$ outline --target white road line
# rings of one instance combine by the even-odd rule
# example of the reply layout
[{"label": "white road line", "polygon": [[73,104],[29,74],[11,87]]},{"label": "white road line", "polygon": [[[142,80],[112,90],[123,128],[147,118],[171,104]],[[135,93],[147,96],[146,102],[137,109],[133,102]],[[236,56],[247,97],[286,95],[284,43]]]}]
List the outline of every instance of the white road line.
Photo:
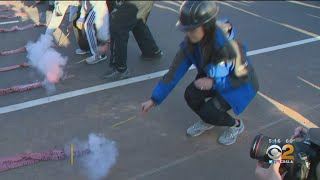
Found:
[{"label": "white road line", "polygon": [[313,38],[311,38],[307,39],[293,42],[280,45],[270,47],[256,50],[248,52],[248,56],[250,56],[264,53],[278,50],[287,48],[296,46],[309,43],[313,42],[318,41],[320,40],[320,36],[317,37]]},{"label": "white road line", "polygon": [[[168,70],[159,71],[154,73],[143,75],[127,79],[114,82],[108,83],[87,88],[81,89],[60,94],[43,98],[37,99],[22,103],[12,105],[3,107],[0,108],[0,114],[2,114],[16,111],[45,104],[79,96],[88,94],[105,90],[126,85],[144,81],[160,77],[164,75]],[[248,56],[252,56],[255,55],[274,51],[282,49],[296,46],[313,42],[320,40],[320,36],[317,37],[293,42],[266,48],[256,50],[248,52]],[[193,66],[189,69],[194,69],[195,67]]]},{"label": "white road line", "polygon": [[249,5],[248,4],[236,1],[229,1],[232,3],[241,5],[249,7],[251,6]]},{"label": "white road line", "polygon": [[286,1],[288,2],[300,5],[313,8],[320,9],[320,7],[318,6],[317,6],[310,4],[305,3],[297,1]]},{"label": "white road line", "polygon": [[298,76],[297,77],[297,78],[309,85],[319,90],[320,90],[320,86],[314,84]]},{"label": "white road line", "polygon": [[0,21],[0,25],[8,24],[17,23],[20,21],[16,20],[15,21],[1,22]]},{"label": "white road line", "polygon": [[178,3],[173,1],[162,1],[162,2],[173,5],[178,6],[176,7],[180,8],[181,4]]},{"label": "white road line", "polygon": [[250,4],[256,2],[254,1],[250,1],[244,0],[246,1],[239,1],[241,2]]},{"label": "white road line", "polygon": [[313,15],[311,14],[307,14],[306,12],[306,15],[316,18],[319,18],[320,20],[320,17],[318,16]]},{"label": "white road line", "polygon": [[179,10],[173,9],[173,8],[158,4],[155,4],[153,5],[161,9],[166,9],[176,13],[177,14],[179,14]]},{"label": "white road line", "polygon": [[309,32],[303,29],[293,26],[289,25],[290,24],[283,23],[276,21],[273,20],[262,16],[251,12],[240,8],[232,5],[229,3],[224,2],[220,1],[219,2],[219,3],[232,8],[235,9],[240,10],[238,11],[244,12],[251,15],[265,20],[271,22],[288,28],[295,31],[308,35],[312,37],[316,37],[320,36],[314,33],[310,32]]}]

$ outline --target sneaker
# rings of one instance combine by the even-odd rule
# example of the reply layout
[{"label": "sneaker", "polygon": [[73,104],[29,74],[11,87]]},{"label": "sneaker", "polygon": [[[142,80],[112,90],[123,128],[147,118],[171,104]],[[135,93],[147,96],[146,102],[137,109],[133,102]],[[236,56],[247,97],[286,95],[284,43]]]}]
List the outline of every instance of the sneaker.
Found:
[{"label": "sneaker", "polygon": [[75,53],[78,55],[82,55],[90,53],[88,52],[90,51],[83,50],[79,48],[80,49],[76,49]]},{"label": "sneaker", "polygon": [[127,68],[124,72],[122,72],[118,71],[116,68],[113,68],[102,77],[105,79],[125,79],[129,77],[129,72]]},{"label": "sneaker", "polygon": [[85,59],[87,60],[85,60],[87,64],[91,64],[89,65],[95,64],[99,62],[107,59],[107,56],[105,55],[95,55],[91,56],[87,58]]},{"label": "sneaker", "polygon": [[226,145],[230,145],[234,143],[236,140],[238,135],[243,132],[244,128],[244,124],[243,124],[242,120],[239,120],[240,124],[239,127],[234,126],[230,127],[227,128],[218,139],[219,143]]},{"label": "sneaker", "polygon": [[141,57],[143,60],[147,60],[158,59],[162,57],[163,56],[163,52],[160,50],[159,50],[154,53],[149,55],[145,54],[142,54]]},{"label": "sneaker", "polygon": [[193,137],[198,136],[204,132],[206,130],[212,129],[214,126],[210,124],[208,124],[201,120],[200,120],[193,125],[187,129],[187,133],[188,135]]}]

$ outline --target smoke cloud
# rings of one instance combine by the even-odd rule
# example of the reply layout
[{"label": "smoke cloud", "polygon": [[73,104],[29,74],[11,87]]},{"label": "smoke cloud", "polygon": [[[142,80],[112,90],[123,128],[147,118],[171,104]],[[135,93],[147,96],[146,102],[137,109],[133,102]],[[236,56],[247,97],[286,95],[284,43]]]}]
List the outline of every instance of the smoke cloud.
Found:
[{"label": "smoke cloud", "polygon": [[[115,164],[118,155],[118,151],[115,142],[107,139],[104,136],[91,133],[88,137],[88,141],[82,142],[78,140],[75,140],[71,143],[74,144],[74,155],[76,159],[76,163],[80,161],[81,172],[90,180],[101,180],[107,176],[111,168]],[[65,150],[66,153],[70,152],[70,145],[66,145]],[[65,154],[69,157],[70,157],[70,154]]]},{"label": "smoke cloud", "polygon": [[66,64],[67,60],[67,57],[64,57],[58,52],[53,48],[54,44],[53,41],[53,37],[49,35],[41,35],[37,42],[29,42],[26,47],[27,53],[27,57],[32,67],[36,68],[39,72],[45,76],[44,85],[50,89],[48,90],[54,90],[54,85],[52,84],[58,83],[60,79],[63,75],[63,68]]}]

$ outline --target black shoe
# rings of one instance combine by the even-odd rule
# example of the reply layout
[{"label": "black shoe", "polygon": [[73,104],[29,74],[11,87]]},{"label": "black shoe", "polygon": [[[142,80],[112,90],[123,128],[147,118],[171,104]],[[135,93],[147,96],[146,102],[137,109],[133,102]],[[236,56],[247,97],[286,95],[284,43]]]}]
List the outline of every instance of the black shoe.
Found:
[{"label": "black shoe", "polygon": [[142,54],[141,57],[143,60],[148,60],[159,59],[163,56],[163,52],[160,50],[158,50],[158,51],[152,54]]},{"label": "black shoe", "polygon": [[104,74],[103,78],[106,79],[114,79],[112,80],[121,79],[125,79],[129,77],[129,72],[127,68],[125,71],[121,72],[116,69],[117,68],[112,68],[112,69]]}]

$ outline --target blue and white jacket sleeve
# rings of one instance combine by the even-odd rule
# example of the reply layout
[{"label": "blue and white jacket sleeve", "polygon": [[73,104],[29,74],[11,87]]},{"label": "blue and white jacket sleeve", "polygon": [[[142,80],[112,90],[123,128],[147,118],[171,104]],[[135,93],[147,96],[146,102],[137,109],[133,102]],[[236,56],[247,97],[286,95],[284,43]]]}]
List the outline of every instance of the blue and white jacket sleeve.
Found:
[{"label": "blue and white jacket sleeve", "polygon": [[171,65],[169,70],[158,83],[156,87],[154,89],[151,98],[158,106],[169,94],[188,70],[192,64],[191,60],[186,56],[185,55],[182,49],[180,49],[176,55]]}]

